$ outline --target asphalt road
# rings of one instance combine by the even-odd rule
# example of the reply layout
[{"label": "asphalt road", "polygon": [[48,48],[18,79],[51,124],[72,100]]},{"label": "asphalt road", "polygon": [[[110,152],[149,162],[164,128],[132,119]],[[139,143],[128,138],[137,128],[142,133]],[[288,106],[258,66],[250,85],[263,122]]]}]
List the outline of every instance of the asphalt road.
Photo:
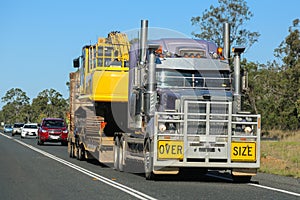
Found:
[{"label": "asphalt road", "polygon": [[146,181],[142,173],[117,172],[109,165],[104,165],[95,161],[91,162],[81,161],[69,157],[67,151],[67,147],[56,144],[47,143],[43,146],[38,146],[35,139],[22,139],[18,136],[12,137],[10,135],[0,133],[0,199],[25,200],[44,199],[42,200],[53,199],[72,199],[76,200],[85,199],[166,199],[220,199],[224,200],[229,199],[296,199],[300,200],[300,180],[288,177],[277,176],[266,174],[259,174],[252,178],[251,183],[233,183],[228,173],[224,172],[210,171],[204,175],[196,177],[192,175],[186,177],[174,176],[163,176],[155,181]]}]

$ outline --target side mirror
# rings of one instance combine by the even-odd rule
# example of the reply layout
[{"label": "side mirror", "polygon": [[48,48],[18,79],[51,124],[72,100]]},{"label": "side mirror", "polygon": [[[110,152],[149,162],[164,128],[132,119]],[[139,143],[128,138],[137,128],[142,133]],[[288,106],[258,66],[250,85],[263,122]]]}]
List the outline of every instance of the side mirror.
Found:
[{"label": "side mirror", "polygon": [[75,68],[79,68],[80,66],[80,60],[79,62],[80,58],[79,57],[74,59],[73,60],[73,67]]}]

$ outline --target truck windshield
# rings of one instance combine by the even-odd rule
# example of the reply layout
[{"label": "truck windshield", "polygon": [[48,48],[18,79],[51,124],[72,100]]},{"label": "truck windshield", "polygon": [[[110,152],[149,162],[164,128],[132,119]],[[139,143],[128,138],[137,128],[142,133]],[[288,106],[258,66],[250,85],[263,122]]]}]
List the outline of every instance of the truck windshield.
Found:
[{"label": "truck windshield", "polygon": [[207,71],[185,70],[162,69],[157,69],[156,76],[158,87],[165,88],[189,88],[212,89],[230,89],[230,76],[229,71]]}]

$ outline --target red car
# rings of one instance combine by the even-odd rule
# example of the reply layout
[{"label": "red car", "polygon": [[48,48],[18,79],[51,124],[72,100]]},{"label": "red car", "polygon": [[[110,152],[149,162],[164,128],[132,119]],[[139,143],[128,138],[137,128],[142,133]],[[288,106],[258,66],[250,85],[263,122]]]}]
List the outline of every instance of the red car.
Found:
[{"label": "red car", "polygon": [[40,128],[38,130],[37,144],[40,145],[41,145],[45,142],[61,142],[62,145],[67,145],[68,131],[67,126],[64,120],[60,118],[44,118],[42,121]]}]

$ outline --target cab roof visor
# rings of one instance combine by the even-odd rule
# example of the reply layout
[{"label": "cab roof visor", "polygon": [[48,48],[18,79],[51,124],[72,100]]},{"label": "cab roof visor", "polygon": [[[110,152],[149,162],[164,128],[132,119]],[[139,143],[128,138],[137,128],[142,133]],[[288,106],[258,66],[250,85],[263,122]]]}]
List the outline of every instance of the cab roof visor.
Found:
[{"label": "cab roof visor", "polygon": [[156,50],[160,48],[160,45],[158,44],[148,44],[148,48],[154,50]]}]

